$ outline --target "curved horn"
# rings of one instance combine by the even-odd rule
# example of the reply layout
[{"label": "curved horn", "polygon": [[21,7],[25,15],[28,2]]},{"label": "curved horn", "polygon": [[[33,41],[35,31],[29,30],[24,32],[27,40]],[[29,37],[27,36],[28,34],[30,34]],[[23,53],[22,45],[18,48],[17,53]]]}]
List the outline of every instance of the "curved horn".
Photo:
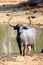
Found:
[{"label": "curved horn", "polygon": [[29,26],[31,24],[31,20],[29,16],[28,18],[30,22],[29,21]]},{"label": "curved horn", "polygon": [[11,18],[8,20],[8,24],[11,25],[9,21],[13,18]]},{"label": "curved horn", "polygon": [[10,24],[10,20],[13,18],[11,17],[8,21],[9,26],[14,27],[14,26]]}]

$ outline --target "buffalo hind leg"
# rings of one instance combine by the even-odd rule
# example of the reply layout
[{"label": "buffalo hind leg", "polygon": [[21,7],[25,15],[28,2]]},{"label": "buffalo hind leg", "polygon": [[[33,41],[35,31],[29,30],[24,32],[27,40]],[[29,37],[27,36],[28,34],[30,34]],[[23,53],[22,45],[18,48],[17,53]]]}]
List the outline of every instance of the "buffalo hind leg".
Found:
[{"label": "buffalo hind leg", "polygon": [[33,44],[33,50],[35,54],[36,52],[36,46],[37,45]]},{"label": "buffalo hind leg", "polygon": [[29,55],[31,51],[31,46],[28,46],[27,44],[27,54]]}]

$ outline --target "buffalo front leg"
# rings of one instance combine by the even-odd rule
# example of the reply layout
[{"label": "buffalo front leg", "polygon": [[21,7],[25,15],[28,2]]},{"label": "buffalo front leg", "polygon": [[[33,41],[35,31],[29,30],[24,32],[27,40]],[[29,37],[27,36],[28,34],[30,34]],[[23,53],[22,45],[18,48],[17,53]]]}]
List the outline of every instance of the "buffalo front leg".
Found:
[{"label": "buffalo front leg", "polygon": [[22,55],[22,51],[21,46],[22,48],[21,43],[21,39],[20,41],[19,36],[17,36],[17,40],[19,51],[20,51],[20,55]]},{"label": "buffalo front leg", "polygon": [[24,44],[22,47],[22,55],[25,56],[26,54],[26,46]]}]

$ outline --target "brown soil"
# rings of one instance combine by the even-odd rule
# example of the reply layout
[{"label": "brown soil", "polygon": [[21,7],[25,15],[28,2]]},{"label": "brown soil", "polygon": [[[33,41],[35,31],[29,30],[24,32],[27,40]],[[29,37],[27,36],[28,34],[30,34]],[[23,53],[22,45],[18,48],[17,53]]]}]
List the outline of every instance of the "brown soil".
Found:
[{"label": "brown soil", "polygon": [[43,65],[43,54],[33,54],[35,55],[23,56],[25,57],[21,56],[0,56],[0,65]]}]

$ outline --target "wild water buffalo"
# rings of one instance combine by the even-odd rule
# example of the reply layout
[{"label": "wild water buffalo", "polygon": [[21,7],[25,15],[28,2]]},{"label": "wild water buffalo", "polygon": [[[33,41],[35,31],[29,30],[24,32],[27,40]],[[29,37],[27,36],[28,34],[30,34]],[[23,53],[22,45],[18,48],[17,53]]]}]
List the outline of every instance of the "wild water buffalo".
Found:
[{"label": "wild water buffalo", "polygon": [[41,53],[43,53],[43,49],[42,48]]},{"label": "wild water buffalo", "polygon": [[[36,29],[34,27],[28,26],[24,26],[20,24],[18,24],[14,26],[9,23],[10,26],[13,27],[14,30],[17,30],[17,39],[16,37],[18,45],[20,51],[20,55],[24,55],[22,56],[26,55],[26,53],[28,50],[28,55],[30,52],[32,47],[35,52],[36,50],[36,45],[35,41],[36,35]],[[26,50],[27,48],[27,51]]]}]

